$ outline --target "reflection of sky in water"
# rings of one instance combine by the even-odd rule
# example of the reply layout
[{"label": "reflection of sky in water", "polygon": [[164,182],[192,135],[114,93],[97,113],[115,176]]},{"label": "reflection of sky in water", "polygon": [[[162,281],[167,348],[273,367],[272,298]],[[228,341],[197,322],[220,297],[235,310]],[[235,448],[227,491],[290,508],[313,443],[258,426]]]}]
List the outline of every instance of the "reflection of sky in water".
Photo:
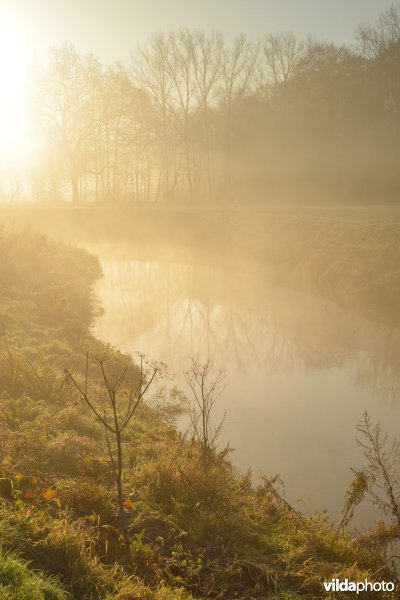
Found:
[{"label": "reflection of sky in water", "polygon": [[221,443],[229,441],[235,449],[234,460],[243,469],[251,465],[254,476],[260,469],[269,474],[279,473],[285,481],[288,498],[293,502],[300,498],[309,509],[326,506],[335,514],[342,505],[345,489],[351,477],[350,468],[363,465],[362,454],[355,441],[355,426],[366,409],[374,419],[380,419],[385,430],[395,434],[398,408],[395,401],[400,387],[400,334],[338,307],[326,299],[277,287],[265,274],[243,270],[234,272],[200,265],[173,264],[150,261],[109,261],[103,261],[104,278],[98,282],[97,291],[105,310],[96,325],[96,334],[127,352],[143,351],[149,359],[165,360],[181,384],[180,373],[188,366],[192,357],[199,359],[211,358],[216,366],[226,368],[228,386],[219,403],[215,421],[227,410],[226,422]]}]

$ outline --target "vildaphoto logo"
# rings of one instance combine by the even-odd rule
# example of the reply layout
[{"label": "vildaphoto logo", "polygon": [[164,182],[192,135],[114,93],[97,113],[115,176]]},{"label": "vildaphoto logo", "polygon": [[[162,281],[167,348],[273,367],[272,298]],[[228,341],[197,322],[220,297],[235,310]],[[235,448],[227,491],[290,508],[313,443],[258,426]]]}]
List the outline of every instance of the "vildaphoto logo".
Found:
[{"label": "vildaphoto logo", "polygon": [[347,578],[343,580],[333,579],[330,582],[324,581],[324,587],[327,592],[335,592],[346,591],[356,592],[356,594],[366,591],[378,592],[387,591],[391,592],[394,591],[395,587],[394,583],[382,581],[383,582],[371,582],[366,579],[362,582],[357,582],[349,581]]}]

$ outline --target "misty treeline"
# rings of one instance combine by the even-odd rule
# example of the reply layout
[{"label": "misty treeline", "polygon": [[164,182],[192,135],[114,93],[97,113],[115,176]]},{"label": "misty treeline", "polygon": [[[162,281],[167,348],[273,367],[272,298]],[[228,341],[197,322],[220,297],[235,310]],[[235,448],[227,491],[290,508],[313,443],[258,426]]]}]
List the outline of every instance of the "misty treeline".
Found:
[{"label": "misty treeline", "polygon": [[242,35],[228,41],[222,33],[183,29],[156,33],[134,53],[129,69],[121,64],[105,67],[92,55],[80,56],[71,45],[50,50],[47,64],[37,65],[33,77],[30,112],[35,140],[40,140],[34,168],[30,176],[30,193],[39,201],[70,199],[74,202],[123,203],[138,201],[195,202],[233,201],[320,196],[382,198],[382,194],[394,197],[400,188],[400,5],[383,12],[376,23],[358,27],[352,46],[337,45],[312,38],[300,41],[291,33],[266,34],[263,40],[254,43]]}]

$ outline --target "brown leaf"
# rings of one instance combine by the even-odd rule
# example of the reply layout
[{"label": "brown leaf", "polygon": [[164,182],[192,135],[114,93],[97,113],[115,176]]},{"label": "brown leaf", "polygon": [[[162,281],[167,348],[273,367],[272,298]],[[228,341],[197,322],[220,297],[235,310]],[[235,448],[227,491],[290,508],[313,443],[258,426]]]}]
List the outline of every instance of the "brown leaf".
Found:
[{"label": "brown leaf", "polygon": [[41,494],[43,499],[49,501],[54,500],[57,496],[57,492],[56,490],[51,488],[47,488]]}]

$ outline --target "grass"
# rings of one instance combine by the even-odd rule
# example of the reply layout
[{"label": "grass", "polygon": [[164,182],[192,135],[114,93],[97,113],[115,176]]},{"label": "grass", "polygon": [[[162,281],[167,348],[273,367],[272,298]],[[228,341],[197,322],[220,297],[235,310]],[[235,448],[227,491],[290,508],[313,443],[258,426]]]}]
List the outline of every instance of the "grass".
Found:
[{"label": "grass", "polygon": [[[76,393],[64,383],[63,372],[67,366],[82,380],[85,372],[85,352],[106,357],[110,369],[127,365],[126,382],[129,387],[137,381],[137,370],[132,360],[92,337],[89,328],[97,307],[91,295],[91,284],[99,275],[98,263],[82,251],[29,234],[2,234],[0,246],[9,250],[5,261],[0,264],[0,304],[4,327],[0,345],[0,494],[1,598],[43,598],[171,600],[198,598],[214,600],[287,599],[326,598],[321,582],[337,577],[355,580],[395,578],[384,555],[388,537],[381,530],[363,537],[346,531],[336,534],[324,512],[305,518],[290,509],[266,479],[254,487],[248,476],[240,476],[227,456],[214,454],[206,475],[201,467],[202,453],[198,443],[184,440],[173,426],[177,405],[162,411],[143,403],[124,436],[125,473],[124,486],[133,568],[126,567],[114,484],[102,428]],[[88,380],[89,389],[100,398],[103,389],[94,373]],[[53,310],[54,298],[48,291],[54,290],[59,301]]]},{"label": "grass", "polygon": [[42,572],[30,569],[28,563],[12,553],[4,552],[0,549],[0,598],[3,600],[67,600],[70,596],[61,585],[58,578],[49,576],[45,576]]}]

